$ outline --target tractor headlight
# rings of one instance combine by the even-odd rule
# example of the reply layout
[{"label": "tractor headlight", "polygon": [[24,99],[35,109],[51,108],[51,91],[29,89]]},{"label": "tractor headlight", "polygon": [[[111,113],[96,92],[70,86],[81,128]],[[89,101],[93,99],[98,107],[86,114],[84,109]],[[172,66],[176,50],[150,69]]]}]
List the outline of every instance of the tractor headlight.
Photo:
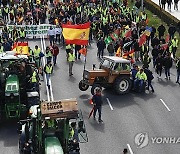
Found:
[{"label": "tractor headlight", "polygon": [[14,93],[14,96],[18,96],[20,94],[18,93]]}]

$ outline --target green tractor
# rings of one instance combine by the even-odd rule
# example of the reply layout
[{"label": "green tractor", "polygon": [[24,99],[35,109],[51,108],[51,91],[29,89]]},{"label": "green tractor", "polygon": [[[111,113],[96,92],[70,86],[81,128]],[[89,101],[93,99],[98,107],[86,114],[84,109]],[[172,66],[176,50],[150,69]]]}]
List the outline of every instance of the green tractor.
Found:
[{"label": "green tractor", "polygon": [[32,106],[30,109],[31,117],[25,120],[21,120],[18,124],[19,140],[19,153],[22,154],[26,153],[37,154],[80,154],[80,150],[79,143],[84,143],[88,142],[87,134],[86,131],[85,126],[81,112],[77,109],[77,103],[76,99],[66,99],[66,100],[47,102],[46,101],[42,102],[40,106],[38,105]]},{"label": "green tractor", "polygon": [[29,109],[32,105],[39,104],[39,88],[37,89],[33,89],[31,84],[30,79],[32,75],[32,71],[36,69],[34,65],[34,64],[29,63],[28,58],[26,55],[22,55],[16,56],[13,55],[13,52],[8,52],[1,55],[0,56],[0,108],[0,122],[4,121],[2,120],[17,119],[25,118],[27,117],[27,113]]}]

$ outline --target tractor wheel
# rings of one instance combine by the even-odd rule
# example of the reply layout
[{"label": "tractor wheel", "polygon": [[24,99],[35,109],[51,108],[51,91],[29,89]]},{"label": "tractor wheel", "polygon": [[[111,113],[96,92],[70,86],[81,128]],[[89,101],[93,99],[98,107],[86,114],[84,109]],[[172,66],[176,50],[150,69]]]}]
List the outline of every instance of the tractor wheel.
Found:
[{"label": "tractor wheel", "polygon": [[122,77],[118,77],[115,81],[113,87],[114,85],[114,90],[115,90],[117,94],[123,95],[124,94],[129,93],[130,90],[132,85],[132,82],[128,76],[120,76]]},{"label": "tractor wheel", "polygon": [[82,79],[79,83],[79,89],[82,91],[86,91],[89,87],[89,85],[85,84]]},{"label": "tractor wheel", "polygon": [[98,84],[93,84],[91,90],[91,94],[94,95],[95,94],[95,90],[96,88],[100,88],[102,91],[102,87]]}]

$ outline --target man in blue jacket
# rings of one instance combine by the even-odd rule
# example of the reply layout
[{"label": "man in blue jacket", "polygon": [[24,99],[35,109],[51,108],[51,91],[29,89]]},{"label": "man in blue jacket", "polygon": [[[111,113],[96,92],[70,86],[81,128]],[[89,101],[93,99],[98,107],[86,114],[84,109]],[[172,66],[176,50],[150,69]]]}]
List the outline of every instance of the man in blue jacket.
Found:
[{"label": "man in blue jacket", "polygon": [[103,101],[102,100],[101,89],[100,88],[96,88],[95,90],[96,91],[94,96],[93,94],[92,102],[93,101],[94,108],[94,112],[93,116],[95,120],[96,118],[95,119],[96,114],[97,110],[98,110],[99,116],[99,122],[103,122],[101,118],[101,114]]}]

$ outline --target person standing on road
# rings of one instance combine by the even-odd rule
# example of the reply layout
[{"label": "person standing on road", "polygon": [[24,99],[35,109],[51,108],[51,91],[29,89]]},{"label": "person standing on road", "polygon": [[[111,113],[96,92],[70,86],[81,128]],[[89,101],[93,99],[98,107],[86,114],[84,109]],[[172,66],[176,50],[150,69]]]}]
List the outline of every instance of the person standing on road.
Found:
[{"label": "person standing on road", "polygon": [[104,54],[104,50],[106,47],[106,45],[103,39],[103,37],[101,37],[101,38],[97,43],[98,53],[97,51],[97,56],[99,59],[101,55],[102,58]]},{"label": "person standing on road", "polygon": [[170,69],[172,66],[173,62],[171,56],[171,54],[169,53],[167,53],[164,59],[164,63],[165,73],[165,77],[166,75],[165,79],[170,80]]},{"label": "person standing on road", "polygon": [[161,24],[158,28],[159,35],[159,39],[161,39],[161,37],[163,37],[166,30],[163,24]]},{"label": "person standing on road", "polygon": [[33,53],[34,55],[34,59],[37,66],[38,67],[40,67],[40,55],[41,49],[36,45]]},{"label": "person standing on road", "polygon": [[53,59],[54,67],[56,65],[57,57],[57,56],[59,53],[59,48],[56,44],[55,42],[52,47],[53,49]]},{"label": "person standing on road", "polygon": [[162,9],[166,10],[165,9],[166,0],[161,0]]},{"label": "person standing on road", "polygon": [[60,43],[62,31],[62,29],[58,24],[55,29],[56,39],[56,44],[58,40],[59,45]]},{"label": "person standing on road", "polygon": [[73,65],[75,61],[75,53],[74,55],[73,50],[70,50],[70,52],[68,54],[69,70],[69,76],[72,76],[73,75],[72,71]]},{"label": "person standing on road", "polygon": [[178,12],[178,4],[179,0],[174,0],[174,10],[177,10]]},{"label": "person standing on road", "polygon": [[51,62],[53,54],[52,51],[48,45],[46,48],[46,55],[47,63],[50,61]]},{"label": "person standing on road", "polygon": [[167,0],[168,8],[168,9],[171,13],[171,8],[172,0]]},{"label": "person standing on road", "polygon": [[176,36],[175,36],[173,40],[172,38],[171,45],[172,43],[172,48],[173,58],[175,58],[177,49],[178,47],[178,40]]},{"label": "person standing on road", "polygon": [[54,44],[55,31],[52,27],[51,25],[50,28],[47,33],[49,37],[50,44],[52,47],[53,42]]},{"label": "person standing on road", "polygon": [[172,23],[169,27],[168,32],[171,40],[172,39],[174,38],[174,35],[176,31],[176,28]]},{"label": "person standing on road", "polygon": [[177,82],[180,86],[179,77],[180,79],[180,59],[179,57],[176,63],[177,73],[177,79],[176,84]]},{"label": "person standing on road", "polygon": [[155,68],[158,75],[158,78],[161,78],[162,70],[163,63],[163,59],[160,53],[159,52],[158,56],[155,61]]},{"label": "person standing on road", "polygon": [[94,107],[93,117],[95,121],[96,117],[96,113],[98,109],[99,117],[98,121],[100,122],[103,122],[101,118],[102,108],[102,103],[103,105],[101,90],[100,88],[96,88],[95,91],[95,93],[92,98],[93,103]]},{"label": "person standing on road", "polygon": [[50,86],[49,83],[50,78],[53,71],[53,67],[51,61],[47,61],[49,62],[45,65],[44,69],[45,75],[46,73],[47,84],[48,88]]},{"label": "person standing on road", "polygon": [[110,42],[110,43],[107,47],[107,51],[109,52],[109,56],[114,56],[114,46],[112,42]]},{"label": "person standing on road", "polygon": [[143,66],[144,70],[145,75],[146,73],[148,84],[147,89],[148,91],[150,86],[152,91],[154,94],[154,89],[152,85],[152,80],[154,79],[152,71],[151,71],[145,66]]}]

